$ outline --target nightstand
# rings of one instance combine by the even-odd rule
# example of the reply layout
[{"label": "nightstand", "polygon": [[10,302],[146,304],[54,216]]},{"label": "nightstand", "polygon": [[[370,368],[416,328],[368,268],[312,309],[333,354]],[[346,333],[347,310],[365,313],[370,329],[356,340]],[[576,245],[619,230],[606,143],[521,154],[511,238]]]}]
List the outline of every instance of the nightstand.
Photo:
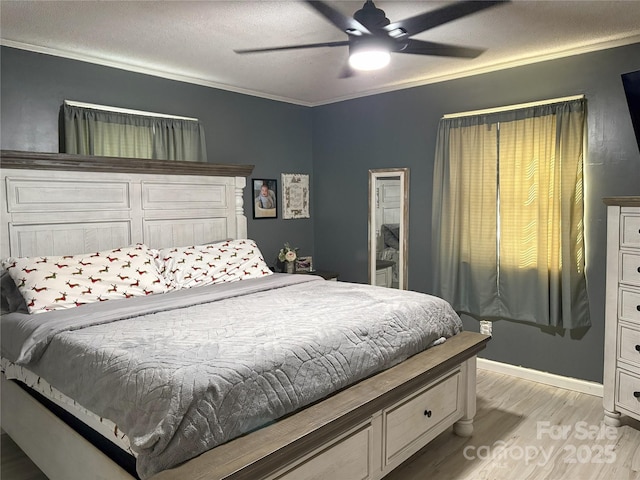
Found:
[{"label": "nightstand", "polygon": [[337,272],[330,271],[324,270],[313,270],[315,271],[307,272],[295,272],[296,274],[300,274],[315,275],[320,276],[326,280],[334,281],[338,281],[339,273]]}]

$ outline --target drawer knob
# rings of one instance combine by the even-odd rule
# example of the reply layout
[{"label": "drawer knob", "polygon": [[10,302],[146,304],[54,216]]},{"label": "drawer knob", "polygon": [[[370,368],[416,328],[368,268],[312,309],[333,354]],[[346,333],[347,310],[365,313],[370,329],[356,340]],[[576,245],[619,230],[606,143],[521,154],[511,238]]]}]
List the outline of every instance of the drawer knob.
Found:
[{"label": "drawer knob", "polygon": [[638,352],[640,352],[640,344],[636,344],[635,346],[635,350]]},{"label": "drawer knob", "polygon": [[640,305],[637,305],[636,308],[639,312],[640,310]]},{"label": "drawer knob", "polygon": [[[425,409],[424,414],[427,418],[430,418],[432,415],[432,411],[430,410],[426,410]],[[638,393],[640,396],[640,392],[635,392]]]},{"label": "drawer knob", "polygon": [[633,394],[635,398],[640,398],[640,391],[635,391]]}]

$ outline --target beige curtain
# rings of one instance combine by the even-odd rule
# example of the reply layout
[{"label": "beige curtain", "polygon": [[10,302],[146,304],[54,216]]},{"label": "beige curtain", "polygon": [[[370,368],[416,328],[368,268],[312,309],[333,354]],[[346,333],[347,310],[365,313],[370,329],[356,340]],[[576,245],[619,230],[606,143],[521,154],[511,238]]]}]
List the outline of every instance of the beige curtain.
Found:
[{"label": "beige curtain", "polygon": [[483,116],[443,119],[439,127],[434,178],[433,227],[435,293],[450,301],[457,310],[480,319],[509,319],[570,329],[590,325],[584,266],[583,205],[583,139],[586,115],[584,99]]},{"label": "beige curtain", "polygon": [[[496,240],[497,218],[496,210],[497,188],[497,148],[495,126],[482,123],[479,118],[459,118],[440,126],[436,152],[436,157],[447,161],[436,161],[434,174],[433,239],[436,294],[448,300],[460,312],[486,312],[492,308],[495,296],[497,277],[496,265],[497,261]],[[448,128],[452,122],[456,127]]]},{"label": "beige curtain", "polygon": [[203,127],[197,121],[146,116],[99,110],[64,104],[65,152],[73,154],[190,161],[207,161]]}]

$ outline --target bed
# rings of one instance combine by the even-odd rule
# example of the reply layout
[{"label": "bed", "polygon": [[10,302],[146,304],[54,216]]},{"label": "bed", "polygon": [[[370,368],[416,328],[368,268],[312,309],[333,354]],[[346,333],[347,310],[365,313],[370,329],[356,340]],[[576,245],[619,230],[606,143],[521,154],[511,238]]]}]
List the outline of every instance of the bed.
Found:
[{"label": "bed", "polygon": [[[2,427],[50,478],[135,478],[135,474],[86,440],[56,408],[75,404],[109,425],[104,436],[125,437],[137,459],[138,474],[144,479],[201,478],[326,478],[339,472],[342,478],[381,478],[453,424],[458,435],[471,435],[475,407],[475,357],[489,338],[461,330],[448,304],[418,293],[321,280],[317,277],[277,274],[266,271],[257,246],[248,239],[242,192],[252,167],[154,162],[3,151],[2,256],[16,259],[6,268],[33,270],[33,265],[18,262],[57,259],[45,276],[82,273],[84,282],[90,281],[88,256],[103,252],[100,268],[124,264],[135,257],[141,278],[127,278],[127,285],[146,282],[146,289],[125,291],[131,298],[96,301],[121,284],[108,282],[90,304],[58,309],[64,302],[84,303],[83,297],[67,298],[81,276],[73,276],[50,299],[21,290],[34,312],[14,312],[3,317]],[[200,270],[189,263],[194,256],[209,258],[217,280],[208,285],[193,284]],[[377,323],[376,312],[395,304],[394,316],[407,309],[399,324]],[[53,392],[56,405],[47,409],[32,390]],[[445,315],[432,330],[426,328],[420,316]],[[244,259],[242,265],[220,272],[236,251]],[[278,367],[273,371],[251,363],[256,356]],[[125,385],[104,375],[110,371],[124,372]],[[216,281],[224,275],[249,275],[241,281]],[[215,329],[215,342],[196,343]],[[157,278],[145,266],[159,260]],[[232,412],[222,422],[211,421],[226,409]],[[243,400],[265,397],[260,408]],[[39,277],[32,286],[42,290],[44,277]],[[284,338],[289,348],[271,347]],[[306,386],[303,390],[290,390],[288,383]],[[135,365],[134,371],[120,369],[123,364]],[[404,337],[413,329],[418,337]],[[158,371],[156,363],[171,367]],[[92,359],[84,366],[78,358]],[[205,392],[203,401],[194,392]]]}]

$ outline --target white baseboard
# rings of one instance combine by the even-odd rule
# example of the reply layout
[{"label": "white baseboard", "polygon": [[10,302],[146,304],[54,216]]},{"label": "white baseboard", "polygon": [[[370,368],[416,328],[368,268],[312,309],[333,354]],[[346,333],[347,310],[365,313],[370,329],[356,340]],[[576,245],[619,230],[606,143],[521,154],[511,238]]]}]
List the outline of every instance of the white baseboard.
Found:
[{"label": "white baseboard", "polygon": [[541,371],[481,358],[477,358],[477,368],[504,374],[548,385],[575,391],[591,395],[603,397],[603,385],[599,383],[563,376]]}]

